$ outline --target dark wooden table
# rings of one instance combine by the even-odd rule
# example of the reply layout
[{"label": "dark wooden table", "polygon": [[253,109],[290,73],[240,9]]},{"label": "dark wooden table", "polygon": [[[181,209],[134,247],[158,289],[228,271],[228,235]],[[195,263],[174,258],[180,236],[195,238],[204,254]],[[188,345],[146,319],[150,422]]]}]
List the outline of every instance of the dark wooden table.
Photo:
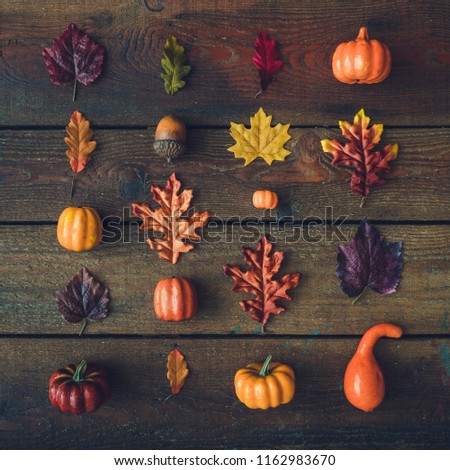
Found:
[{"label": "dark wooden table", "polygon": [[[450,4],[447,0],[400,1],[224,1],[109,0],[2,2],[0,42],[0,270],[0,448],[448,448],[450,440],[450,224]],[[249,296],[230,293],[231,281],[223,276],[222,265],[241,261],[241,230],[225,222],[241,216],[254,223],[261,214],[250,204],[252,192],[261,186],[276,190],[281,198],[280,215],[293,217],[300,231],[304,218],[315,215],[330,223],[333,217],[348,216],[341,233],[348,240],[366,215],[390,241],[404,240],[404,272],[398,292],[385,297],[368,291],[355,305],[341,292],[334,270],[339,232],[316,244],[305,239],[292,243],[283,240],[283,226],[272,231],[278,248],[286,251],[285,273],[301,271],[304,275],[286,312],[270,321],[265,337],[259,334],[259,325],[240,309],[238,301]],[[78,254],[64,250],[56,241],[55,225],[61,211],[70,204],[95,206],[102,216],[127,214],[130,202],[145,200],[149,190],[145,179],[161,186],[174,169],[186,188],[194,189],[196,210],[211,210],[219,224],[204,233],[220,232],[229,243],[202,243],[173,267],[137,240],[135,225],[127,226],[133,242],[101,246],[94,251]],[[384,143],[399,143],[400,151],[386,185],[374,191],[363,209],[349,188],[348,175],[325,164],[319,139],[339,136],[337,120],[350,119],[363,106],[373,121],[385,123]],[[71,89],[51,84],[40,53],[72,21],[107,47],[107,65],[101,78],[88,88],[80,86],[76,103],[71,102]],[[47,398],[47,381],[54,369],[84,357],[107,366],[113,372],[113,398],[95,415],[65,416],[51,407]],[[387,382],[386,399],[376,411],[366,414],[350,406],[342,392],[343,374],[363,332],[375,323],[392,320],[404,327],[404,339],[382,340],[376,351]],[[234,371],[253,360],[263,360],[268,353],[296,368],[298,387],[292,404],[268,411],[252,411],[239,404],[233,390]],[[352,39],[363,24],[372,36],[389,44],[393,59],[392,75],[383,83],[372,86],[348,86],[335,81],[330,70],[331,54],[338,43]],[[233,143],[229,133],[229,121],[246,123],[261,105],[277,122],[291,123],[290,155],[285,162],[267,165],[260,159],[246,168],[225,149]],[[64,322],[56,311],[54,295],[84,265],[112,289],[112,314],[105,322],[90,324],[83,337],[77,337],[78,327]],[[200,293],[200,314],[190,322],[171,324],[158,321],[153,314],[153,290],[159,279],[176,275],[192,277]],[[98,146],[91,163],[78,180],[73,203],[69,198],[71,171],[65,156],[64,129],[75,108],[91,120]],[[155,124],[169,111],[180,115],[188,125],[190,155],[169,166],[151,150]],[[255,37],[263,29],[279,42],[285,65],[268,91],[256,99],[257,73],[251,62]],[[175,34],[187,50],[192,71],[183,90],[174,96],[166,96],[160,77],[162,47],[169,34]],[[163,403],[170,390],[165,379],[167,354],[176,344],[186,356],[192,373],[180,395]],[[245,245],[254,247],[267,226],[254,225]],[[332,226],[324,224],[317,229],[322,236]]]}]

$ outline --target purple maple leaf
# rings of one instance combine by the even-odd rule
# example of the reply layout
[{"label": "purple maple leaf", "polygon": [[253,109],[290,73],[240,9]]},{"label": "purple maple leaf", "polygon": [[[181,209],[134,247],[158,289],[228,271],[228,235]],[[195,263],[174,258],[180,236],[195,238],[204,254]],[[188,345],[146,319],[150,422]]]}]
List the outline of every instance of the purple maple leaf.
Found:
[{"label": "purple maple leaf", "polygon": [[64,290],[56,291],[55,295],[57,303],[57,307],[62,317],[67,321],[71,323],[77,323],[84,321],[80,336],[83,331],[88,321],[98,321],[106,318],[108,314],[109,294],[109,289],[94,278],[84,266],[69,282]]},{"label": "purple maple leaf", "polygon": [[395,292],[400,280],[403,267],[403,262],[401,256],[402,242],[388,243],[376,228],[370,225],[367,219],[363,219],[355,236],[347,246],[338,245],[338,250],[336,274],[341,281],[341,290],[356,301],[367,287],[381,294],[389,294]]},{"label": "purple maple leaf", "polygon": [[86,34],[82,33],[73,22],[60,36],[59,38],[54,40],[51,46],[43,50],[42,54],[48,70],[52,83],[60,85],[74,85],[73,99],[75,102],[76,84],[78,82],[88,85],[98,78],[102,71],[105,58],[105,48],[97,43]]}]

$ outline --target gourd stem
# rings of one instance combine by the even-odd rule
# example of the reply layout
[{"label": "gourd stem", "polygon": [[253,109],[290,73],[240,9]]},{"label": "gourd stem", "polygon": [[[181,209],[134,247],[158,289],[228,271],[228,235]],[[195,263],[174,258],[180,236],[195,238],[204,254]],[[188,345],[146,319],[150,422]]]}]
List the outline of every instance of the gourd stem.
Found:
[{"label": "gourd stem", "polygon": [[77,81],[77,79],[74,80],[73,92],[72,101],[75,102],[76,98]]},{"label": "gourd stem", "polygon": [[82,360],[77,367],[73,376],[73,381],[78,382],[80,382],[84,380],[84,369],[87,363],[87,361],[86,360]]},{"label": "gourd stem", "polygon": [[388,323],[381,323],[383,324],[378,324],[367,330],[361,339],[357,351],[361,354],[372,351],[376,343],[381,337],[385,336],[391,338],[398,338],[402,336],[402,329],[398,326],[394,324]]},{"label": "gourd stem", "polygon": [[272,355],[268,355],[268,356],[265,361],[259,374],[260,376],[264,377],[268,375],[269,373],[269,371],[270,363],[272,359]]}]

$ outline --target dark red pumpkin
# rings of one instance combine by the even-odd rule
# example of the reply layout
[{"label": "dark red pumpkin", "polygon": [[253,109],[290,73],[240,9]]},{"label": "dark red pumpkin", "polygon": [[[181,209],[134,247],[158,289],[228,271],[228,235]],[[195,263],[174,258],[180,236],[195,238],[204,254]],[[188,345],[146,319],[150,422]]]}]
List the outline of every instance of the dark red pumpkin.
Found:
[{"label": "dark red pumpkin", "polygon": [[159,281],[156,287],[154,295],[154,308],[156,316],[166,321],[179,321],[188,320],[194,316],[197,311],[198,302],[196,289],[192,282],[188,279],[184,278],[170,278]]},{"label": "dark red pumpkin", "polygon": [[102,404],[110,398],[111,394],[107,369],[100,368],[83,360],[77,366],[70,364],[65,367],[54,372],[50,378],[49,383],[49,398],[52,406],[65,413],[78,414],[87,413],[91,413],[99,409]]}]

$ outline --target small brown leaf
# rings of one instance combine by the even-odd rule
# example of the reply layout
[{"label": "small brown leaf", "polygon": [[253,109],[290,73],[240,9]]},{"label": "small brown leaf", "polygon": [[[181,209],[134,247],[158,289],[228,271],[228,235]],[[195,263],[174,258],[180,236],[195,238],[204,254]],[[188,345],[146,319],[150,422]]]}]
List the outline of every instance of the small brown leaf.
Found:
[{"label": "small brown leaf", "polygon": [[66,132],[70,135],[64,139],[69,148],[66,153],[73,171],[77,173],[82,171],[90,160],[91,158],[89,155],[96,149],[96,142],[90,140],[93,136],[93,132],[90,128],[90,123],[80,112],[76,111],[71,116],[69,124],[66,128]]},{"label": "small brown leaf", "polygon": [[167,367],[168,371],[167,373],[167,377],[170,383],[172,390],[172,394],[177,394],[181,389],[184,385],[185,380],[189,374],[186,361],[185,361],[184,357],[179,350],[176,348],[170,352],[168,356]]}]

